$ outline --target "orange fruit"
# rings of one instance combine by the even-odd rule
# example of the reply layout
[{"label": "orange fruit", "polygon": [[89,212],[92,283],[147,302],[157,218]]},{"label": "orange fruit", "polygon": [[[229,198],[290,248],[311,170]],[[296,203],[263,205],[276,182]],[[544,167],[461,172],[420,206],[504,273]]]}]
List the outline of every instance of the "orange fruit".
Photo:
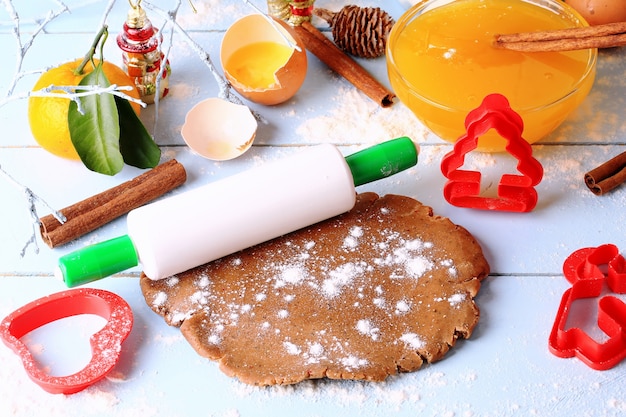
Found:
[{"label": "orange fruit", "polygon": [[[28,117],[32,135],[42,148],[58,156],[70,159],[80,159],[71,141],[68,122],[69,99],[52,97],[30,97],[28,105]],[[87,63],[81,75],[74,74],[75,69],[80,65],[83,58],[68,62],[43,73],[34,86],[33,92],[53,85],[58,86],[77,86],[85,75],[91,72],[94,68],[91,62]],[[110,83],[120,86],[133,86],[132,90],[123,92],[128,95],[135,98],[140,98],[139,94],[133,82],[121,68],[105,60],[103,67],[104,71]],[[140,111],[140,105],[130,102],[137,115]],[[54,92],[62,92],[60,89]]]}]

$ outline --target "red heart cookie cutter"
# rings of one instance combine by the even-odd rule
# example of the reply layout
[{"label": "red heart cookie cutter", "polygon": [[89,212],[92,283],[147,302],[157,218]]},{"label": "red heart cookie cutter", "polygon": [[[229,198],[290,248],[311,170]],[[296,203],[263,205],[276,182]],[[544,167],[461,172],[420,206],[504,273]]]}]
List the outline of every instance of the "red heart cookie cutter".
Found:
[{"label": "red heart cookie cutter", "polygon": [[[128,304],[120,297],[110,292],[96,289],[82,288],[62,292],[38,299],[20,308],[9,315],[0,323],[0,336],[5,344],[20,357],[29,377],[46,391],[55,394],[72,394],[80,391],[103,378],[115,365],[119,359],[122,343],[130,333],[133,323],[133,314]],[[94,314],[102,317],[108,321],[103,328],[91,336],[90,341],[92,357],[86,368],[72,375],[58,377],[49,375],[39,367],[28,348],[20,339],[31,331],[60,319],[83,314]]]},{"label": "red heart cookie cutter", "polygon": [[[523,212],[531,211],[536,205],[538,197],[534,186],[540,182],[543,176],[543,167],[532,155],[532,147],[522,136],[523,120],[510,106],[508,100],[500,94],[487,95],[479,107],[469,112],[465,121],[466,133],[456,141],[453,150],[444,156],[441,163],[441,171],[448,180],[444,187],[444,197],[451,205],[478,209]],[[518,160],[517,169],[521,175],[511,174],[503,174],[497,188],[497,198],[480,196],[481,173],[477,171],[460,170],[465,160],[465,155],[477,147],[479,138],[491,129],[495,129],[507,142],[505,149]]]},{"label": "red heart cookie cutter", "polygon": [[[573,253],[564,261],[563,270],[566,279],[573,285],[563,295],[549,339],[549,348],[552,353],[560,357],[577,357],[593,369],[600,370],[610,369],[626,357],[626,303],[611,295],[603,295],[604,284],[615,294],[626,294],[626,262],[615,245],[607,244],[594,248],[582,248]],[[599,343],[582,329],[575,327],[567,328],[567,321],[572,304],[576,300],[583,298],[598,298],[598,327],[608,336],[607,340]]]}]

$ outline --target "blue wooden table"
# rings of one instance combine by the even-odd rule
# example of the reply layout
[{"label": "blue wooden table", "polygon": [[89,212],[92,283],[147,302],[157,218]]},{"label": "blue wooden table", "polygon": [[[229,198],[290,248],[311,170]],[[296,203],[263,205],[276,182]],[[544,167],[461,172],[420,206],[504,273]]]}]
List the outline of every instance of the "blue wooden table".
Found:
[{"label": "blue wooden table", "polygon": [[[481,312],[480,322],[470,340],[460,341],[442,361],[379,383],[320,380],[291,386],[262,388],[247,386],[222,374],[216,364],[198,356],[175,328],[168,327],[146,304],[139,289],[137,268],[90,285],[117,293],[129,303],[135,315],[135,326],[123,349],[120,363],[107,378],[75,396],[49,395],[28,379],[16,355],[0,345],[0,416],[92,416],[107,415],[132,416],[326,416],[346,414],[369,416],[398,415],[468,416],[557,415],[602,416],[623,415],[626,410],[626,363],[605,371],[594,371],[577,359],[556,358],[548,349],[548,338],[562,295],[570,286],[561,273],[564,260],[576,249],[611,243],[626,251],[626,185],[602,197],[592,194],[583,183],[583,174],[626,149],[626,52],[622,49],[600,51],[596,83],[582,106],[557,130],[532,147],[544,170],[537,207],[529,214],[481,211],[450,206],[442,196],[445,180],[440,170],[441,159],[452,147],[428,132],[401,103],[382,109],[310,54],[306,81],[296,96],[282,105],[267,107],[245,102],[268,122],[260,125],[253,148],[238,159],[216,163],[198,157],[186,147],[180,133],[186,112],[197,102],[218,95],[218,85],[205,63],[182,36],[164,31],[167,43],[172,38],[170,94],[160,104],[157,117],[154,105],[143,111],[142,119],[161,148],[163,160],[176,159],[188,170],[188,182],[173,193],[182,192],[282,157],[302,148],[320,143],[336,143],[345,154],[397,136],[409,136],[421,145],[419,165],[391,178],[361,187],[359,191],[409,195],[468,229],[481,243],[492,270],[476,300]],[[139,175],[143,171],[129,166],[113,178],[88,171],[81,163],[57,158],[37,146],[28,128],[26,99],[6,100],[0,109],[0,167],[12,177],[0,176],[0,318],[34,299],[66,289],[52,274],[59,255],[127,232],[123,217],[63,247],[50,249],[40,241],[24,248],[34,229],[23,185],[57,210]],[[37,78],[32,72],[83,56],[107,9],[107,1],[66,1],[68,10],[52,20],[34,40],[22,63],[23,76],[15,83],[14,97],[28,92]],[[101,318],[79,317],[52,324],[28,337],[35,355],[52,371],[60,374],[78,371],[90,358],[87,336],[102,326]],[[187,1],[180,4],[177,20],[195,43],[208,53],[219,71],[219,46],[224,32],[237,18],[255,11],[238,0],[193,0],[199,13],[193,15]],[[0,95],[2,101],[12,84],[18,54],[14,23],[4,4],[0,9]],[[12,1],[20,16],[20,35],[24,44],[47,12],[63,9],[55,1],[27,2]],[[468,158],[468,164],[483,173],[485,190],[496,186],[501,171],[512,168],[507,154],[476,154]],[[582,301],[575,304],[583,327],[600,340],[591,304]],[[129,4],[117,0],[106,19],[112,34],[120,30]],[[385,59],[358,61],[387,86]],[[397,18],[409,6],[408,2],[385,2],[384,8]],[[104,52],[108,59],[121,65],[118,48],[110,38]],[[318,6],[338,10],[344,1],[317,0]],[[176,7],[176,1],[151,2],[166,11]],[[164,24],[157,11],[149,11],[156,25]],[[37,215],[49,214],[49,209],[38,201]]]}]

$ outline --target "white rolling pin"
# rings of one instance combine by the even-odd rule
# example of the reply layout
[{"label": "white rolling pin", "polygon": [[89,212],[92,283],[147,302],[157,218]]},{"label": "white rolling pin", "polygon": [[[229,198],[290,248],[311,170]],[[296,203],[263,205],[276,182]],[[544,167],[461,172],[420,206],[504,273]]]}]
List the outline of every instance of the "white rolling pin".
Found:
[{"label": "white rolling pin", "polygon": [[154,280],[162,279],[349,211],[355,204],[356,186],[389,176],[415,165],[417,161],[417,146],[408,138],[404,137],[382,143],[344,158],[338,148],[329,144],[312,147],[276,162],[268,163],[181,194],[164,199],[133,210],[127,216],[128,234],[117,238],[83,248],[60,258],[56,272],[69,288],[99,279],[141,264],[145,275]]}]

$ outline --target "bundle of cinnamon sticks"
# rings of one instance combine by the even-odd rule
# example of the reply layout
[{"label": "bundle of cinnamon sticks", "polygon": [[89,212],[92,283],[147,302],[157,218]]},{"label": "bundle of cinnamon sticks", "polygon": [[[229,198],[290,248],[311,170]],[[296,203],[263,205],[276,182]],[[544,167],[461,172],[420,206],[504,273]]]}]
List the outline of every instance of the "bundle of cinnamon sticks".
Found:
[{"label": "bundle of cinnamon sticks", "polygon": [[626,150],[585,174],[584,179],[587,186],[595,195],[603,195],[614,189],[626,181]]}]

